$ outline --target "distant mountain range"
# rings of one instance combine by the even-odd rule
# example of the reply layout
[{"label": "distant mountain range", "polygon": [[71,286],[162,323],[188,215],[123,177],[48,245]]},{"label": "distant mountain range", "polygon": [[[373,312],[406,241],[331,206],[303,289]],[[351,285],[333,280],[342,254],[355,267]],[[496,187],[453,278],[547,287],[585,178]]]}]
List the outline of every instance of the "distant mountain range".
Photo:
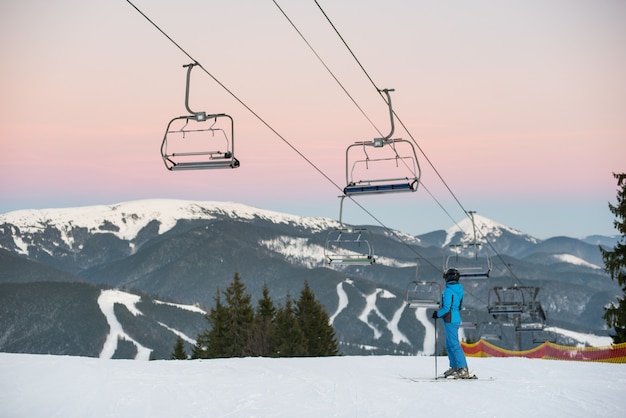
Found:
[{"label": "distant mountain range", "polygon": [[[283,303],[287,293],[298,295],[305,279],[331,316],[342,353],[413,354],[433,351],[425,342],[432,326],[421,310],[407,307],[405,295],[411,281],[440,281],[450,251],[480,240],[481,250],[491,252],[491,276],[488,280],[464,279],[466,291],[464,318],[480,326],[464,329],[466,337],[473,340],[487,335],[486,327],[498,326],[498,345],[525,348],[546,337],[564,343],[578,343],[572,337],[542,330],[517,334],[510,323],[488,314],[494,287],[538,287],[537,299],[545,312],[548,326],[603,336],[609,335],[602,317],[604,307],[622,292],[604,271],[598,245],[613,248],[618,238],[595,236],[581,240],[560,236],[543,241],[478,215],[451,228],[416,236],[375,226],[352,226],[362,232],[357,248],[370,248],[375,265],[327,264],[329,253],[337,250],[337,243],[333,243],[338,231],[345,237],[354,232],[333,219],[295,216],[228,202],[197,202],[177,200],[143,200],[110,205],[44,210],[21,210],[0,215],[0,324],[0,351],[30,352],[98,356],[113,327],[97,302],[105,289],[116,288],[140,296],[135,314],[124,303],[113,303],[115,314],[129,342],[118,344],[115,357],[136,357],[140,346],[149,348],[155,358],[167,358],[177,335],[184,335],[188,344],[207,326],[201,310],[209,310],[218,289],[224,290],[238,271],[254,301],[260,298],[264,282],[276,304]],[[162,302],[199,307],[198,312]]]}]

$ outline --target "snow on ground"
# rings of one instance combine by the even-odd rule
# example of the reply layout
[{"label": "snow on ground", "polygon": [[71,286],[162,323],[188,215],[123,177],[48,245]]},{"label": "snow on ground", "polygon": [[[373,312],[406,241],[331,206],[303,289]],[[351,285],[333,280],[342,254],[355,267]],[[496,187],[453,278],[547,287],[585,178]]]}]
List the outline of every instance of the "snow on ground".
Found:
[{"label": "snow on ground", "polygon": [[[435,373],[435,357],[378,356],[280,359],[252,358],[182,361],[138,361],[42,355],[0,353],[0,416],[9,418],[60,417],[64,418],[107,417],[415,417],[425,416],[467,417],[621,417],[626,409],[626,364],[618,364],[511,358],[468,358],[470,366],[480,377],[494,377],[494,381],[429,381],[413,382],[400,377],[432,378]],[[447,359],[438,357],[439,374],[447,367]]]}]

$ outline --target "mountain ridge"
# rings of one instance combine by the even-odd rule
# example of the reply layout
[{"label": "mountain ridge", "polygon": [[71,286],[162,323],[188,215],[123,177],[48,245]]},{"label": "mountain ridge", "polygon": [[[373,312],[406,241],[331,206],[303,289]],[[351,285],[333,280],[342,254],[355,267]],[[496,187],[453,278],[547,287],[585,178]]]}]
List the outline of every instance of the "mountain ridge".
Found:
[{"label": "mountain ridge", "polygon": [[[240,274],[253,298],[260,296],[263,284],[268,285],[276,302],[281,304],[287,293],[298,294],[305,279],[309,282],[313,291],[330,313],[337,313],[334,322],[342,347],[350,353],[414,353],[422,350],[428,327],[416,322],[416,311],[405,308],[405,294],[408,284],[415,280],[440,280],[444,260],[450,244],[474,240],[473,225],[463,222],[453,228],[416,236],[375,226],[364,227],[371,234],[376,252],[376,263],[371,266],[328,266],[324,255],[329,233],[342,225],[329,218],[310,218],[259,209],[231,202],[202,202],[168,199],[150,199],[116,204],[63,209],[18,211],[0,215],[0,256],[0,263],[10,263],[22,282],[31,282],[66,277],[90,284],[149,294],[158,299],[209,308],[217,290],[226,288],[236,271]],[[479,322],[489,321],[486,309],[489,287],[499,285],[528,285],[541,287],[540,298],[552,323],[575,331],[590,330],[600,335],[608,333],[601,318],[601,307],[619,294],[619,288],[598,266],[598,246],[580,240],[558,237],[542,241],[483,217],[474,214],[475,225],[484,246],[496,252],[490,280],[469,280],[466,286],[468,315],[477,317]],[[0,283],[13,282],[16,276],[0,275]],[[469,338],[476,338],[480,331],[468,331]],[[512,344],[510,336],[503,339],[502,344]],[[127,311],[127,321],[136,322]],[[341,302],[348,305],[338,311]],[[134,327],[149,326],[142,322]]]}]

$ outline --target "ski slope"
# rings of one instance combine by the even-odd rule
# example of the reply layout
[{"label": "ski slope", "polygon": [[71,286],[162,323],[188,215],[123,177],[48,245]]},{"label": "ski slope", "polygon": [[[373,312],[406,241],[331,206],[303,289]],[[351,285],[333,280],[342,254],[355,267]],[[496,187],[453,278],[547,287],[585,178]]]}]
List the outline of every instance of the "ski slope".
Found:
[{"label": "ski slope", "polygon": [[[626,364],[591,363],[515,358],[468,358],[469,364],[479,377],[494,377],[495,381],[453,381],[411,382],[400,377],[434,377],[435,357],[378,356],[280,359],[258,358],[176,361],[141,361],[42,355],[0,353],[0,417],[60,417],[64,418],[105,417],[426,417],[430,416],[467,417],[621,417],[626,409]],[[438,357],[438,370],[440,374],[447,366],[447,359]]]}]

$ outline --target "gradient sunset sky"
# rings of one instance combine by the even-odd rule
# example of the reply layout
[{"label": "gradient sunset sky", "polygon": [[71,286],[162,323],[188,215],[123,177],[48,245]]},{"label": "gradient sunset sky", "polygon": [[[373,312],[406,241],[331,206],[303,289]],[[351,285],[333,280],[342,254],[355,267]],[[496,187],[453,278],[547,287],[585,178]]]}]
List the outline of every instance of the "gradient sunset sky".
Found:
[{"label": "gradient sunset sky", "polygon": [[[419,153],[423,185],[416,193],[356,198],[383,224],[414,235],[451,227],[465,216],[426,158],[431,162],[464,208],[537,237],[617,235],[607,203],[616,203],[617,186],[612,172],[626,172],[626,0],[427,1],[383,0],[318,0],[365,70],[365,74],[312,0],[276,0],[335,76],[373,122],[373,127],[341,88],[272,1],[140,0],[132,1],[231,92],[198,69],[192,75],[190,104],[194,109],[231,115],[235,121],[235,152],[242,166],[235,170],[168,172],[158,152],[168,120],[184,114],[185,68],[190,60],[126,1],[26,0],[0,2],[0,142],[0,213],[21,209],[85,206],[151,198],[171,198],[207,201],[231,201],[297,215],[339,217],[339,191],[335,184],[345,186],[345,150],[352,142],[372,139],[389,130],[388,108],[366,75],[380,88],[393,88],[393,108],[425,154]],[[354,224],[377,224],[370,216],[348,202],[343,221]],[[394,137],[409,139],[407,131],[397,124]],[[285,140],[311,161],[332,183],[295,152]],[[239,103],[240,99],[266,123]]]}]

